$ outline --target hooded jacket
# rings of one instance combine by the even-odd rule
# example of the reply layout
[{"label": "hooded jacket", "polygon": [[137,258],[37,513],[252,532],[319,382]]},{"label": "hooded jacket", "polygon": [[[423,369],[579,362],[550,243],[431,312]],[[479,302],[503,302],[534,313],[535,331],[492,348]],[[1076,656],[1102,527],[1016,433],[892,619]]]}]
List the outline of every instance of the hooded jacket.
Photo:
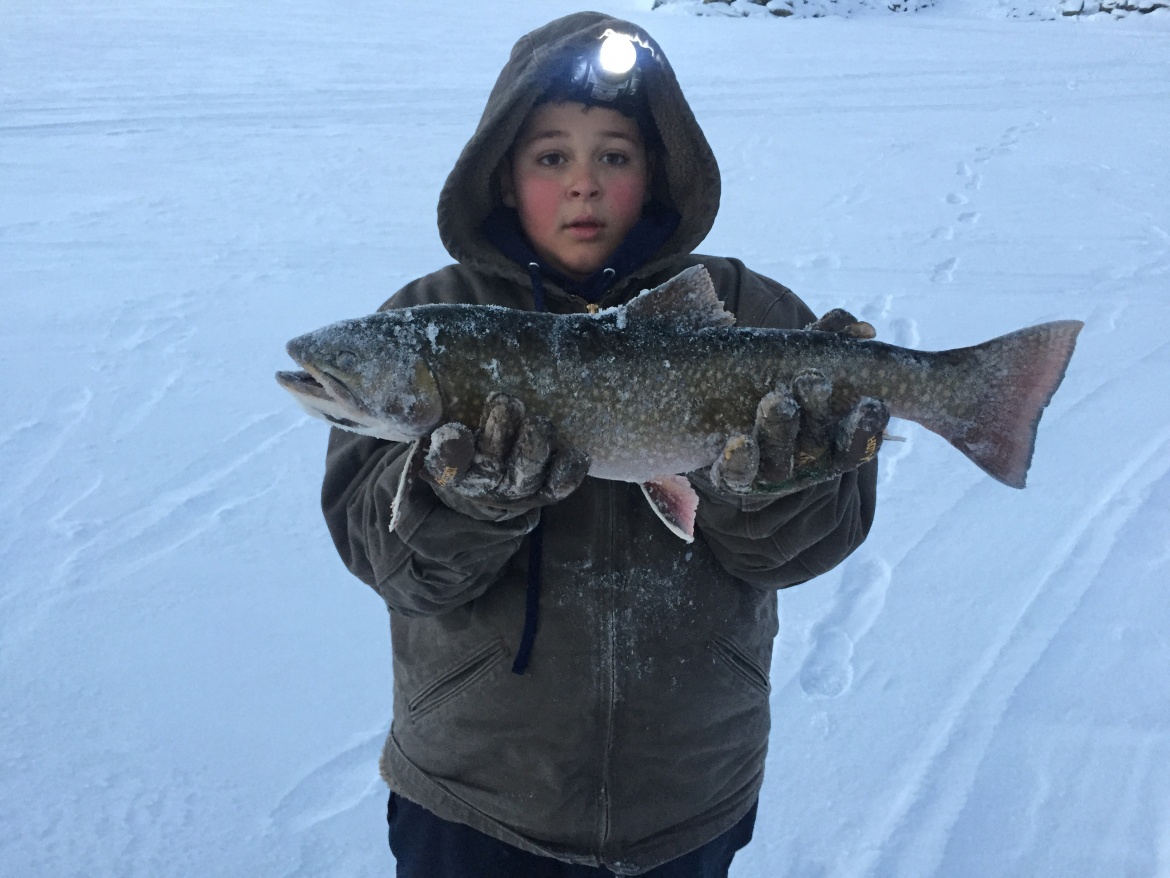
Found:
[{"label": "hooded jacket", "polygon": [[[776,590],[808,580],[836,566],[865,539],[874,511],[876,461],[843,477],[779,499],[730,498],[701,488],[695,542],[688,545],[663,527],[636,485],[590,478],[559,504],[515,515],[447,505],[421,480],[406,480],[393,533],[388,526],[406,460],[406,446],[334,430],[329,445],[321,502],[332,537],[347,567],[382,596],[390,610],[394,685],[394,717],[381,761],[382,776],[393,790],[445,819],[460,822],[525,850],[584,865],[603,865],[618,874],[638,874],[705,844],[744,817],[759,795],[769,734],[769,671],[777,618]],[[442,190],[437,216],[442,240],[457,263],[410,283],[382,307],[402,307],[431,302],[477,303],[564,313],[584,310],[594,298],[613,306],[699,262],[708,267],[718,292],[741,325],[799,328],[815,317],[790,291],[733,260],[692,254],[715,220],[720,193],[718,165],[659,46],[635,25],[594,13],[579,13],[553,22],[520,39],[492,91],[482,118]],[[501,245],[496,168],[566,54],[586,51],[609,29],[639,36],[653,54],[642,79],[650,115],[664,149],[653,185],[657,216],[673,212],[675,220],[646,234],[635,267],[607,270],[575,287]],[[529,564],[537,564],[541,586],[539,624],[526,673],[510,672],[525,621]],[[537,523],[542,531],[541,552],[529,552]]]}]

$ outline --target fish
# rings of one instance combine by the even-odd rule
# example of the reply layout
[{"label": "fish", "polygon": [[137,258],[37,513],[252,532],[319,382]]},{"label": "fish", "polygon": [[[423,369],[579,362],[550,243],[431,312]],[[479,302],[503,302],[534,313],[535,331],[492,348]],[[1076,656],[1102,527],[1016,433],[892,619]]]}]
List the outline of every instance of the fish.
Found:
[{"label": "fish", "polygon": [[893,417],[909,420],[941,436],[989,475],[1010,487],[1023,488],[1032,461],[1040,418],[1065,376],[1083,321],[1059,320],[1028,327],[970,347],[930,352],[825,331],[741,327],[722,305],[708,271],[700,263],[621,305],[591,313],[555,314],[473,304],[421,304],[338,322],[290,340],[285,349],[302,371],[280,371],[275,378],[309,414],[351,432],[419,446],[438,426],[454,421],[476,428],[486,399],[498,391],[518,398],[528,413],[547,416],[557,428],[558,442],[589,454],[589,477],[637,483],[664,524],[685,540],[692,540],[698,497],[686,475],[712,465],[732,436],[752,433],[758,403],[770,391],[789,388],[796,374],[815,369],[831,381],[833,410],[844,411],[865,397],[884,401]]}]

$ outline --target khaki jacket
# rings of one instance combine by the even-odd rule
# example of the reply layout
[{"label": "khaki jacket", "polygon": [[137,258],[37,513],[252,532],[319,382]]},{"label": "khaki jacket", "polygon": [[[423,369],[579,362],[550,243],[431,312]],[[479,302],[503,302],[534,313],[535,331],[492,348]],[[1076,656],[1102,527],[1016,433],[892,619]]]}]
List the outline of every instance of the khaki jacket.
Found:
[{"label": "khaki jacket", "polygon": [[[388,527],[405,460],[405,446],[334,430],[329,445],[321,503],[337,549],[351,571],[381,594],[389,608],[394,662],[394,717],[380,766],[391,789],[437,814],[527,850],[634,875],[697,848],[737,823],[759,795],[769,734],[769,671],[777,618],[776,590],[811,579],[835,566],[863,541],[873,517],[876,463],[835,481],[773,501],[736,500],[701,492],[696,541],[688,545],[666,529],[635,485],[590,478],[563,503],[497,520],[474,509],[451,509],[419,480],[400,499],[395,531]],[[540,70],[565,46],[590,46],[606,28],[638,31],[628,23],[584,13],[559,20],[520,40],[494,89],[479,127],[458,161],[440,198],[439,224],[444,243],[458,262],[413,282],[395,294],[384,308],[435,302],[481,303],[531,310],[534,302],[529,274],[487,243],[479,227],[497,205],[490,176],[543,87]],[[814,316],[789,290],[732,260],[690,253],[713,223],[719,196],[718,167],[665,59],[646,81],[652,114],[669,152],[657,195],[684,217],[671,239],[638,271],[618,280],[601,304],[616,304],[698,262],[706,265],[726,306],[743,326],[805,327]],[[510,672],[525,617],[529,533],[544,517],[539,626],[530,663],[523,676]],[[585,302],[546,283],[548,311],[583,311]]]}]

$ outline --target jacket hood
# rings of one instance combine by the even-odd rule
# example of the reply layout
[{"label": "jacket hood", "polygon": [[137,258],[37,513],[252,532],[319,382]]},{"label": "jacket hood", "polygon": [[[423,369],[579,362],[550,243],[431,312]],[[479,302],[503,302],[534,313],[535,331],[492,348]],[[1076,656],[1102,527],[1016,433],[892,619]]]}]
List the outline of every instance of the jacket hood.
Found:
[{"label": "jacket hood", "polygon": [[594,12],[582,12],[559,18],[524,36],[516,43],[493,88],[476,130],[461,153],[442,190],[438,206],[438,225],[442,242],[453,258],[470,267],[504,276],[523,276],[523,269],[505,255],[483,230],[484,223],[501,205],[496,169],[518,134],[528,113],[540,100],[563,68],[565,59],[592,49],[609,29],[630,35],[649,48],[651,56],[641,69],[641,86],[657,135],[647,132],[647,140],[662,143],[653,182],[652,198],[660,207],[678,214],[682,219],[643,267],[649,270],[666,258],[691,252],[709,232],[719,207],[720,179],[717,162],[661,48],[644,30],[627,21]]}]

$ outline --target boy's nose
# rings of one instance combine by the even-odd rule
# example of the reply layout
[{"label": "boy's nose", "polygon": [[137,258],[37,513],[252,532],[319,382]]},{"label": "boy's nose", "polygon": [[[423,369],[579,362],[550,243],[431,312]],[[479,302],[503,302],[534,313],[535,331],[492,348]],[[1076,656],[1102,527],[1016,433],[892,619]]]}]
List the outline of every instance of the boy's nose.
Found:
[{"label": "boy's nose", "polygon": [[596,175],[586,170],[574,176],[570,181],[569,188],[570,197],[577,198],[595,198],[600,192],[600,184]]}]

